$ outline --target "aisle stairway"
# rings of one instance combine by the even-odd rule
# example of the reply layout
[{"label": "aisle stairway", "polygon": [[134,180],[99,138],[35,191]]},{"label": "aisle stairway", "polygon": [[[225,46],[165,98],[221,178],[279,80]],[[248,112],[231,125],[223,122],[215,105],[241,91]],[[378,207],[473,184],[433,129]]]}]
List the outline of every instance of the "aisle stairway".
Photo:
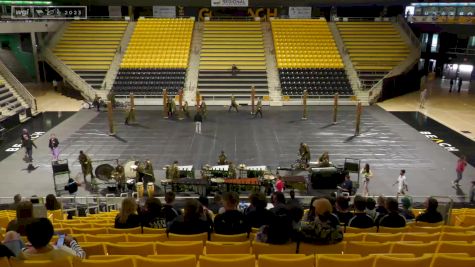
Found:
[{"label": "aisle stairway", "polygon": [[15,91],[9,83],[0,75],[0,119],[6,116],[10,116],[18,113],[28,107],[26,104],[22,102],[20,97]]},{"label": "aisle stairway", "polygon": [[[264,51],[264,46],[263,35],[260,22],[236,22],[208,21],[204,23],[204,30],[200,58],[200,62],[198,84],[198,89],[203,96],[218,99],[229,98],[232,93],[238,98],[244,98],[248,99],[251,93],[251,86],[255,87],[257,96],[261,96],[268,95],[268,91],[266,67],[266,59]],[[239,69],[234,74],[231,69],[233,64]]]},{"label": "aisle stairway", "polygon": [[399,32],[391,22],[337,22],[336,24],[344,43],[345,48],[348,53],[360,79],[362,89],[369,89],[380,80],[395,67],[408,57],[410,49],[402,37]]},{"label": "aisle stairway", "polygon": [[53,50],[54,54],[95,89],[100,89],[106,74],[109,69],[115,55],[119,48],[122,37],[127,27],[128,22],[124,21],[72,21]]}]

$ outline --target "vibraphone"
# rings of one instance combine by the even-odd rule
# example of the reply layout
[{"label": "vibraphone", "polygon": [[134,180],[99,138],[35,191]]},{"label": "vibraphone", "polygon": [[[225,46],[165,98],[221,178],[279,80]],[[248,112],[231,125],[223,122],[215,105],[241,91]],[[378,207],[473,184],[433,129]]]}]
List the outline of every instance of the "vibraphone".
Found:
[{"label": "vibraphone", "polygon": [[226,189],[228,192],[233,191],[240,191],[238,190],[234,190],[237,189],[241,189],[243,185],[245,188],[251,187],[255,187],[260,188],[261,184],[260,180],[256,178],[241,178],[239,179],[224,179],[224,184],[226,185]]},{"label": "vibraphone", "polygon": [[307,179],[303,176],[283,176],[282,179],[284,182],[286,186],[286,187],[299,190],[308,192],[308,184]]},{"label": "vibraphone", "polygon": [[178,192],[182,189],[187,189],[190,191],[194,191],[199,194],[202,195],[206,195],[208,185],[208,181],[204,180],[205,179],[183,178],[179,178],[181,179],[171,180],[164,180],[162,181],[162,185],[164,188],[164,192],[168,191],[167,190],[167,186],[171,186],[171,190],[174,192]]}]

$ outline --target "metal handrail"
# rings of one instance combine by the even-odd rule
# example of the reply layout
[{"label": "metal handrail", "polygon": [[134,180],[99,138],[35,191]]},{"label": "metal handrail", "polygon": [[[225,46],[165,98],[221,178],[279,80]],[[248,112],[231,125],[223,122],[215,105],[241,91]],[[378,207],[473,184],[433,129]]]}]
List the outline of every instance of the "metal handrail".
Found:
[{"label": "metal handrail", "polygon": [[32,111],[33,114],[37,111],[36,100],[34,96],[28,91],[24,85],[19,82],[17,78],[11,73],[4,63],[0,59],[0,73],[1,71],[3,77],[13,88],[25,101],[28,104]]},{"label": "metal handrail", "polygon": [[399,14],[396,19],[396,21],[410,38],[413,45],[416,46],[417,49],[420,49],[420,42],[418,38],[415,35],[407,23],[407,22],[404,17],[400,14]]},{"label": "metal handrail", "polygon": [[[69,78],[68,81],[71,85],[75,85],[79,91],[81,91],[86,99],[90,100],[94,99],[96,92],[91,85],[86,82],[75,72],[68,66],[61,61],[52,51],[52,50],[46,47],[47,48],[43,48],[43,55],[46,60],[50,62],[52,67],[56,67],[56,71],[61,74],[65,77]],[[70,71],[64,71],[68,69]]]}]

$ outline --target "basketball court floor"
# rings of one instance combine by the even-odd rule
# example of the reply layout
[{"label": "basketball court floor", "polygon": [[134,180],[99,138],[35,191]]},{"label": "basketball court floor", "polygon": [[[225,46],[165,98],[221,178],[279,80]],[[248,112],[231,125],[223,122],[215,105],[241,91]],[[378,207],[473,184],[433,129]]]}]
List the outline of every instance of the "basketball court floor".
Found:
[{"label": "basketball court floor", "polygon": [[[50,153],[47,145],[49,133],[55,133],[60,140],[61,158],[69,161],[72,176],[82,182],[82,176],[77,158],[80,150],[84,151],[94,160],[118,160],[123,163],[133,160],[152,160],[158,181],[164,178],[163,166],[178,160],[180,165],[193,165],[197,171],[205,164],[215,165],[221,149],[234,164],[267,165],[274,173],[277,167],[289,167],[297,158],[299,143],[304,142],[309,145],[313,161],[325,151],[329,151],[331,161],[337,165],[344,164],[345,158],[360,159],[362,164],[369,163],[375,173],[370,185],[370,195],[395,195],[396,187],[392,185],[398,176],[400,169],[406,169],[410,195],[417,197],[432,196],[449,196],[459,202],[469,190],[471,181],[475,180],[474,157],[475,153],[473,135],[462,130],[475,133],[475,97],[464,90],[460,95],[444,93],[443,85],[435,84],[425,109],[418,109],[418,94],[414,93],[387,101],[364,109],[360,135],[355,137],[355,107],[340,107],[337,125],[332,125],[332,107],[313,106],[309,108],[309,120],[302,120],[302,107],[264,107],[264,118],[251,118],[249,107],[242,107],[239,113],[227,111],[227,107],[212,107],[202,126],[202,135],[195,134],[192,118],[181,121],[164,119],[161,107],[142,108],[137,111],[137,124],[128,126],[123,124],[125,116],[120,112],[115,112],[116,136],[108,136],[107,113],[93,110],[82,110],[76,113],[60,112],[47,112],[31,121],[40,120],[37,124],[25,125],[32,132],[40,133],[35,141],[38,148],[33,151],[35,170],[31,171],[26,170],[27,165],[22,159],[24,155],[23,150],[13,151],[20,135],[11,133],[13,139],[2,142],[0,156],[0,197],[10,197],[17,193],[27,196],[54,193]],[[468,155],[472,165],[468,167],[459,188],[453,188],[451,182],[455,176],[455,163],[461,154]],[[78,194],[85,195],[89,194],[83,185]]]}]

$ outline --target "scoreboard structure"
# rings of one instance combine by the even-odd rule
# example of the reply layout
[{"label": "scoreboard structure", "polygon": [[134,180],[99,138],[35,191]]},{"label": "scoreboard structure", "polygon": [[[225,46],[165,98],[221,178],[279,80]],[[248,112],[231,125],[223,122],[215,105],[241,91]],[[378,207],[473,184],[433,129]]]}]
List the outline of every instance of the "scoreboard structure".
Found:
[{"label": "scoreboard structure", "polygon": [[11,6],[11,18],[15,20],[42,20],[40,19],[49,20],[66,20],[70,19],[74,20],[87,19],[87,6]]}]

